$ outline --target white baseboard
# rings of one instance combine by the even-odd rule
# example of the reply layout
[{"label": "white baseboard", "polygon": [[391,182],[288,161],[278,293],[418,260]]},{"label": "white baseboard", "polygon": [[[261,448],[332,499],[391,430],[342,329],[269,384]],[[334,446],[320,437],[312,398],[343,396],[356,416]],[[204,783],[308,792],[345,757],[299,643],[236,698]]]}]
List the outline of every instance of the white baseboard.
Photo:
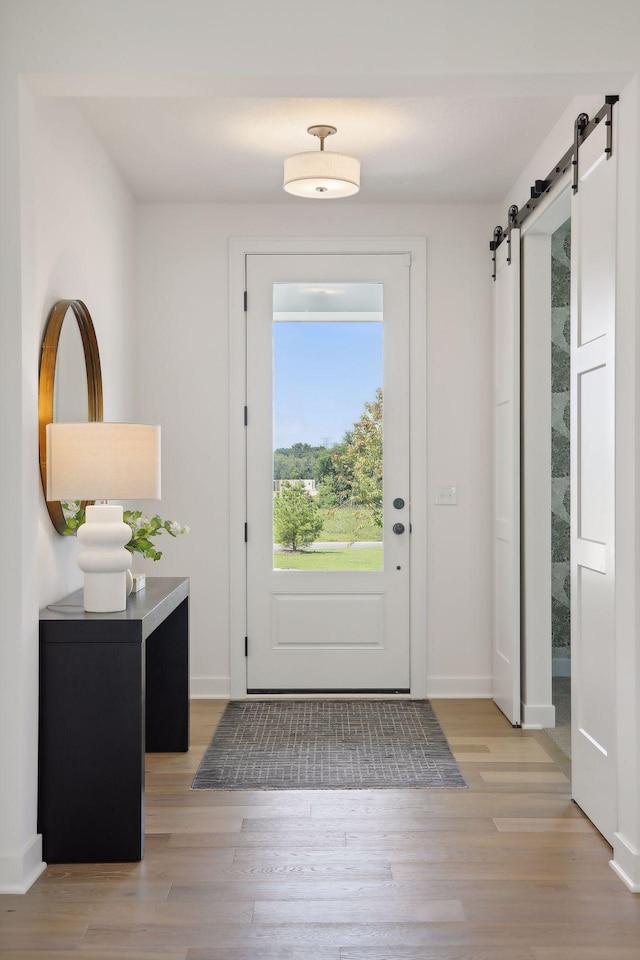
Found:
[{"label": "white baseboard", "polygon": [[571,677],[571,658],[552,658],[552,677]]},{"label": "white baseboard", "polygon": [[[428,681],[427,690],[427,697],[432,698],[452,699],[457,698],[463,699],[474,698],[486,699],[491,697],[492,681],[491,677],[433,677]],[[191,677],[190,682],[190,699],[230,699],[230,677]]]},{"label": "white baseboard", "polygon": [[191,677],[190,682],[190,699],[229,699],[230,695],[230,677]]},{"label": "white baseboard", "polygon": [[431,699],[463,699],[472,698],[484,699],[492,697],[492,677],[429,677],[427,683],[427,697]]},{"label": "white baseboard", "polygon": [[632,893],[640,893],[640,851],[636,850],[621,834],[617,833],[614,836],[614,857],[608,864]]},{"label": "white baseboard", "polygon": [[523,729],[538,729],[551,728],[555,727],[555,707],[551,704],[526,704],[522,701],[522,725]]},{"label": "white baseboard", "polygon": [[0,894],[25,894],[46,868],[46,864],[42,859],[42,835],[35,835],[18,855],[0,855]]}]

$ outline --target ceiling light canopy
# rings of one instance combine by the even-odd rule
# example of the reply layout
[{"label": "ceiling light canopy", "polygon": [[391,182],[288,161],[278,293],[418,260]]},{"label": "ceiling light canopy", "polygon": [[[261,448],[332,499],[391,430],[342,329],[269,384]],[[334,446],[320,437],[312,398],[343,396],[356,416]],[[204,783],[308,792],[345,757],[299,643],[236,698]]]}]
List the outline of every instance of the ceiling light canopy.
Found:
[{"label": "ceiling light canopy", "polygon": [[320,150],[296,154],[284,159],[284,190],[294,195],[306,198],[327,199],[351,196],[360,190],[360,162],[354,157],[324,150],[324,140],[337,132],[336,127],[328,125],[316,125],[308,128],[307,132],[320,139]]}]

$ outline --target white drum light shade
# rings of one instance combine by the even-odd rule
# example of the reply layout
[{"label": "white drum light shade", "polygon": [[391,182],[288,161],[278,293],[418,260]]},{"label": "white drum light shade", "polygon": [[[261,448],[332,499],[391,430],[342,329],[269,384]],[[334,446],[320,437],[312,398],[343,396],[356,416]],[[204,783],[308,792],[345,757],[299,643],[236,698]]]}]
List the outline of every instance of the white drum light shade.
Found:
[{"label": "white drum light shade", "polygon": [[87,422],[83,423],[53,423],[46,426],[47,466],[47,500],[159,499],[161,494],[160,473],[160,427],[156,425],[125,423]]},{"label": "white drum light shade", "polygon": [[351,196],[360,190],[360,163],[356,158],[343,154],[322,150],[295,154],[284,160],[284,190],[294,195],[306,198],[327,199]]},{"label": "white drum light shade", "polygon": [[[47,500],[160,499],[160,426],[124,423],[88,422],[84,423],[51,423],[46,426]],[[123,520],[123,506],[105,503],[86,506],[86,522],[78,528],[77,536],[83,548],[78,555],[78,565],[84,573],[84,607],[86,611],[100,613],[121,611],[126,608],[126,572],[131,564],[131,554],[125,548],[131,537],[131,528]]]}]

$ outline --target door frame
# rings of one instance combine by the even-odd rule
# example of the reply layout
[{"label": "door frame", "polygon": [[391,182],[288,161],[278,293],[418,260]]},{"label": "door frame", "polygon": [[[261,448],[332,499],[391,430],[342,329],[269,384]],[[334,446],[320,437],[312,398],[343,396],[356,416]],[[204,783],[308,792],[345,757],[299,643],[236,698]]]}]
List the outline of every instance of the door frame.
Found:
[{"label": "door frame", "polygon": [[244,421],[244,409],[246,402],[246,351],[247,337],[244,301],[247,255],[339,254],[406,254],[411,256],[410,289],[410,473],[412,530],[410,544],[410,646],[411,698],[426,698],[427,686],[427,400],[427,325],[426,238],[322,238],[232,238],[229,242],[229,391],[230,442],[229,449],[230,483],[229,495],[230,651],[230,695],[232,699],[248,698],[245,649],[247,598],[246,553],[244,526],[247,519],[246,476],[246,433]]},{"label": "door frame", "polygon": [[552,569],[551,548],[551,351],[551,300],[541,279],[551,281],[551,235],[571,216],[571,176],[569,172],[557,181],[549,195],[523,225],[521,233],[522,307],[522,475],[522,655],[524,664],[522,690],[522,726],[526,729],[542,729],[555,726],[555,709],[552,698],[552,639],[551,606]]}]

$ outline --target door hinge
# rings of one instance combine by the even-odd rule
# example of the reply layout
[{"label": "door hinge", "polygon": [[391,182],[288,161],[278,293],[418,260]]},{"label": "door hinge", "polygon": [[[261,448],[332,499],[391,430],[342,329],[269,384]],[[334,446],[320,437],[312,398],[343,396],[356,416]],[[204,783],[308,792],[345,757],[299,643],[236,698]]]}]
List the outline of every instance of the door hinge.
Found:
[{"label": "door hinge", "polygon": [[244,542],[247,543],[248,541],[248,525],[246,521],[244,524]]},{"label": "door hinge", "polygon": [[245,404],[244,409],[244,426],[248,426],[248,408]]},{"label": "door hinge", "polygon": [[246,289],[244,292],[244,310],[245,314],[247,312],[248,296]]},{"label": "door hinge", "polygon": [[248,638],[246,635],[244,639],[245,641],[245,657],[248,657]]}]

